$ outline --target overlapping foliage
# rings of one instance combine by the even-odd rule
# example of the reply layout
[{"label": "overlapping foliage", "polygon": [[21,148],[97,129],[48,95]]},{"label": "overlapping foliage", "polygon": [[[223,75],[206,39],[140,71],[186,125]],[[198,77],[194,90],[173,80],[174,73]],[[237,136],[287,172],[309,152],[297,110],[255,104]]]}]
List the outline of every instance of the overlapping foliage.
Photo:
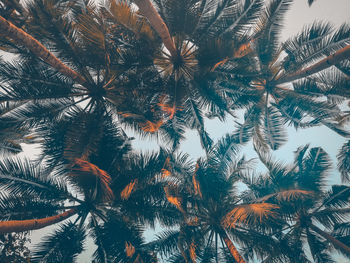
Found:
[{"label": "overlapping foliage", "polygon": [[[349,228],[349,142],[340,150],[337,163],[344,185],[326,185],[331,162],[326,152],[318,147],[298,147],[293,164],[285,165],[272,159],[272,150],[277,150],[287,141],[286,126],[290,125],[298,129],[324,125],[344,137],[350,137],[346,125],[350,115],[346,105],[349,98],[349,66],[350,26],[345,24],[336,29],[327,22],[316,22],[303,28],[302,32],[282,43],[280,37],[284,17],[293,0],[134,0],[83,1],[47,0],[30,1],[4,0],[0,2],[0,48],[7,53],[0,60],[0,170],[0,233],[30,231],[52,225],[55,230],[33,249],[31,257],[32,262],[73,262],[86,248],[86,240],[90,237],[95,242],[94,262],[252,262],[258,258],[263,262],[334,262],[330,254],[335,250],[350,257]],[[197,129],[205,155],[194,163],[189,156],[178,151],[186,129]],[[206,118],[236,119],[231,132],[214,144],[204,126]],[[157,153],[138,154],[133,151],[128,133],[130,129],[141,138],[156,137],[164,144]],[[240,147],[252,140],[261,162],[266,166],[266,174],[258,174],[252,162],[239,153]],[[23,142],[40,144],[41,153],[35,159],[22,160],[13,156],[22,149]],[[145,239],[145,231],[161,225],[162,231],[151,241]],[[243,119],[236,118],[243,113]]]}]

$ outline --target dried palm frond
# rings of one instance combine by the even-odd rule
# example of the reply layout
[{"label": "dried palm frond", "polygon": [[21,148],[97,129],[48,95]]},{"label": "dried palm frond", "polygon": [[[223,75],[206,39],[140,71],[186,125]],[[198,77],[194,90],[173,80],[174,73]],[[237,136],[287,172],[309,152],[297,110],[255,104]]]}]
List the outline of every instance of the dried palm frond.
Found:
[{"label": "dried palm frond", "polygon": [[68,179],[74,184],[78,186],[85,193],[86,197],[103,201],[111,201],[114,197],[113,191],[110,187],[111,179],[110,175],[105,171],[101,169],[97,166],[87,161],[77,158],[72,165],[71,171],[68,175]]},{"label": "dried palm frond", "polygon": [[224,218],[222,223],[226,227],[235,228],[236,225],[241,224],[255,224],[259,222],[261,223],[266,219],[273,217],[273,218],[277,216],[277,212],[274,210],[278,208],[278,206],[273,204],[267,203],[256,203],[252,204],[247,204],[238,206],[231,210]]},{"label": "dried palm frond", "polygon": [[135,180],[133,180],[123,189],[121,193],[121,197],[123,200],[127,200],[130,196],[132,192],[133,192],[138,181],[136,178]]}]

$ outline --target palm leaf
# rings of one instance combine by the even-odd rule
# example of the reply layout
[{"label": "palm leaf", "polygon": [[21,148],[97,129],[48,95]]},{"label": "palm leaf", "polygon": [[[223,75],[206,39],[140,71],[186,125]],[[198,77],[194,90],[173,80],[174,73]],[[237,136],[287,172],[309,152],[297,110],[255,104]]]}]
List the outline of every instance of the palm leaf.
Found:
[{"label": "palm leaf", "polygon": [[297,189],[291,189],[293,190],[288,190],[282,191],[265,196],[259,199],[260,200],[264,202],[274,198],[279,202],[294,202],[301,199],[301,200],[311,198],[309,197],[313,197],[314,193],[312,191],[308,191]]},{"label": "palm leaf", "polygon": [[334,261],[329,253],[327,253],[327,246],[323,240],[319,240],[321,239],[316,235],[315,236],[313,232],[307,231],[306,234],[309,247],[310,247],[311,253],[315,262],[323,262],[336,263],[336,261]]},{"label": "palm leaf", "polygon": [[76,258],[84,249],[84,245],[85,233],[84,229],[80,228],[76,226],[73,223],[69,222],[68,223],[62,224],[59,229],[52,234],[45,237],[42,242],[37,245],[32,253],[32,258],[30,259],[34,262],[75,262]]},{"label": "palm leaf", "polygon": [[240,147],[239,140],[238,136],[236,135],[227,134],[222,138],[213,146],[212,151],[213,157],[215,157],[220,164],[222,171],[226,171],[230,166],[230,165],[235,159],[238,153]]},{"label": "palm leaf", "polygon": [[283,129],[283,125],[280,113],[277,111],[275,107],[271,106],[265,109],[264,124],[264,136],[266,141],[271,148],[271,149],[276,150],[286,141],[286,135]]},{"label": "palm leaf", "polygon": [[45,197],[53,199],[63,200],[67,198],[71,198],[71,196],[68,192],[64,184],[60,181],[56,179],[49,178],[47,174],[43,171],[37,167],[36,167],[27,160],[23,161],[16,159],[4,159],[0,164],[0,186],[4,191],[8,191],[9,194],[18,195],[34,194],[40,197]]},{"label": "palm leaf", "polygon": [[338,170],[340,171],[342,180],[344,182],[349,182],[350,180],[350,141],[349,141],[343,145],[339,152],[337,156],[338,160]]},{"label": "palm leaf", "polygon": [[58,213],[56,211],[63,207],[61,202],[56,200],[43,200],[34,195],[31,196],[27,194],[25,197],[21,196],[6,195],[3,192],[0,196],[0,217],[2,221],[7,220],[24,220],[36,218],[42,218],[52,216]]},{"label": "palm leaf", "polygon": [[325,185],[325,180],[327,175],[331,164],[328,154],[321,148],[311,148],[308,154],[305,158],[300,169],[298,177],[298,181],[299,185],[305,189],[311,190],[317,192],[322,190]]},{"label": "palm leaf", "polygon": [[109,174],[105,171],[101,169],[97,166],[87,161],[80,159],[75,159],[72,165],[71,169],[71,173],[68,174],[67,177],[70,181],[78,187],[77,189],[84,192],[86,198],[90,198],[93,200],[107,201],[111,201],[114,197],[113,191],[110,187],[111,182],[111,178]]},{"label": "palm leaf", "polygon": [[279,48],[278,38],[282,27],[283,17],[287,11],[290,6],[292,2],[291,0],[274,0],[269,2],[269,5],[265,9],[263,15],[259,19],[256,26],[255,30],[255,34],[254,38],[257,39],[257,43],[258,55],[262,64],[267,65],[272,59],[275,55]]},{"label": "palm leaf", "polygon": [[252,225],[258,222],[262,223],[266,219],[274,218],[277,216],[277,212],[275,211],[278,207],[277,205],[266,203],[258,203],[254,204],[240,205],[231,210],[225,217],[223,221],[224,226],[229,228],[233,228],[237,225],[241,224],[245,224]]},{"label": "palm leaf", "polygon": [[146,245],[150,250],[155,251],[160,254],[162,258],[175,254],[178,250],[177,244],[179,237],[179,232],[174,230],[166,230],[156,236],[156,240],[152,241]]}]

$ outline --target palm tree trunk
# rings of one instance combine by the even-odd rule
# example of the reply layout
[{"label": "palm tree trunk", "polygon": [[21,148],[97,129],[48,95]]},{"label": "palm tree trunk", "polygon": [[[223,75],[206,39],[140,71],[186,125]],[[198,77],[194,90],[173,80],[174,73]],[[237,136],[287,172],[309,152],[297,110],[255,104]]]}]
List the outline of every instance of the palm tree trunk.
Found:
[{"label": "palm tree trunk", "polygon": [[273,82],[274,85],[280,84],[293,81],[302,78],[306,77],[319,72],[331,66],[336,64],[345,59],[349,59],[350,57],[350,45],[347,45],[347,46],[337,51],[333,54],[310,66],[306,68],[296,72],[292,74],[281,78],[274,81]]},{"label": "palm tree trunk", "polygon": [[315,226],[316,225],[310,224],[310,228],[317,233],[323,237],[328,241],[333,244],[334,247],[343,251],[350,255],[350,247],[346,245],[340,241],[324,231]]},{"label": "palm tree trunk", "polygon": [[68,218],[77,213],[78,209],[74,208],[54,216],[39,219],[21,220],[16,220],[4,221],[0,222],[0,234],[15,232],[22,232],[27,231],[44,228],[44,227],[49,226],[62,221]]},{"label": "palm tree trunk", "polygon": [[163,19],[160,16],[157,11],[149,0],[134,0],[135,4],[139,7],[140,12],[147,18],[154,29],[159,35],[161,38],[165,46],[168,50],[173,58],[175,58],[178,56],[175,45],[170,35],[168,28],[165,23]]},{"label": "palm tree trunk", "polygon": [[81,84],[85,84],[86,80],[76,72],[62,62],[37,40],[30,35],[7,20],[0,15],[0,30],[1,34],[5,35],[15,41],[19,44],[24,46],[30,50],[34,54],[50,65],[61,73],[71,78]]},{"label": "palm tree trunk", "polygon": [[226,245],[230,252],[230,253],[237,263],[245,263],[245,261],[242,256],[241,256],[231,240],[229,238],[224,230],[223,229],[220,233],[220,235],[223,239]]}]

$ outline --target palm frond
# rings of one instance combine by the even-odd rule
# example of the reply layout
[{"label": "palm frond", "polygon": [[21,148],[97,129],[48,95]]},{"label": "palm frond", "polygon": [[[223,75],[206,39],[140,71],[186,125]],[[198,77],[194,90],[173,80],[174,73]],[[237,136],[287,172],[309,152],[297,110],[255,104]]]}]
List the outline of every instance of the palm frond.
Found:
[{"label": "palm frond", "polygon": [[283,131],[283,126],[282,119],[280,114],[275,107],[271,106],[265,109],[264,122],[264,136],[266,141],[271,148],[273,150],[277,150],[286,140],[286,135],[284,129]]},{"label": "palm frond", "polygon": [[240,205],[232,209],[225,217],[223,221],[224,226],[229,228],[233,228],[238,225],[242,224],[253,225],[257,223],[257,222],[261,223],[265,220],[276,217],[277,215],[276,209],[278,209],[277,205],[266,203],[255,203],[257,204],[252,204]]},{"label": "palm frond", "polygon": [[111,178],[109,174],[105,171],[101,169],[97,166],[87,161],[80,159],[75,159],[72,165],[71,169],[71,173],[68,174],[67,177],[70,181],[78,187],[78,190],[82,190],[84,193],[86,198],[91,198],[92,200],[111,201],[114,197],[113,191],[110,187],[111,182]]},{"label": "palm frond", "polygon": [[33,251],[31,260],[34,262],[75,262],[76,258],[84,249],[84,245],[85,233],[84,229],[79,228],[69,221],[68,223],[62,224],[59,229],[54,231],[54,233],[45,237],[42,242],[37,245]]},{"label": "palm frond", "polygon": [[266,7],[262,16],[260,16],[255,29],[255,37],[257,40],[257,45],[258,55],[263,65],[268,65],[269,63],[276,54],[279,48],[279,36],[282,27],[283,17],[289,8],[292,2],[291,0],[274,0],[269,2],[269,5]]},{"label": "palm frond", "polygon": [[152,241],[146,245],[150,250],[155,251],[160,254],[161,258],[165,258],[176,253],[178,250],[177,244],[179,237],[179,231],[171,230],[166,230],[156,236],[156,240]]},{"label": "palm frond", "polygon": [[325,185],[325,180],[328,174],[329,168],[331,167],[331,163],[328,154],[321,148],[311,148],[308,155],[304,159],[298,175],[298,184],[305,189],[311,190],[317,192],[322,190]]},{"label": "palm frond", "polygon": [[232,21],[231,24],[226,25],[226,27],[220,35],[220,36],[224,36],[233,37],[228,35],[243,33],[243,34],[246,33],[259,17],[263,6],[264,1],[258,0],[249,0],[247,1],[243,1],[239,2],[237,7],[234,8],[238,9],[236,15]]},{"label": "palm frond", "polygon": [[24,220],[36,218],[41,218],[51,216],[57,214],[56,210],[62,209],[63,207],[62,201],[53,200],[47,201],[48,200],[43,200],[35,195],[31,196],[27,194],[25,197],[21,196],[14,196],[10,194],[8,195],[3,192],[0,196],[0,217],[2,221],[7,220]]},{"label": "palm frond", "polygon": [[284,60],[284,67],[286,71],[295,70],[296,67],[300,68],[307,64],[320,58],[321,58],[324,53],[320,52],[320,50],[328,48],[329,43],[328,39],[333,30],[333,26],[329,23],[321,22],[315,22],[311,25],[305,26],[297,36],[290,38],[285,42],[283,44],[284,49],[288,55]]},{"label": "palm frond", "polygon": [[348,204],[350,192],[350,187],[345,185],[332,185],[331,189],[327,192],[325,196],[323,201],[322,206],[329,207],[338,207],[338,208],[346,206]]},{"label": "palm frond", "polygon": [[259,199],[260,200],[264,202],[274,198],[279,202],[293,202],[299,200],[307,199],[311,197],[313,197],[314,193],[312,191],[308,191],[297,189],[291,189],[293,190],[288,190],[282,191],[265,196]]},{"label": "palm frond", "polygon": [[313,233],[307,230],[306,235],[307,239],[311,252],[311,254],[315,262],[325,262],[334,263],[337,262],[333,260],[331,256],[327,251],[327,246],[318,236]]},{"label": "palm frond", "polygon": [[40,197],[46,197],[54,200],[56,199],[63,200],[71,196],[67,190],[65,186],[61,181],[57,179],[49,178],[47,174],[42,170],[35,166],[27,160],[23,161],[16,159],[5,159],[0,162],[0,181],[1,187],[4,191],[8,191],[9,194],[18,195],[34,194]]},{"label": "palm frond", "polygon": [[237,156],[240,147],[239,140],[238,136],[234,134],[233,135],[229,134],[227,134],[217,142],[213,147],[212,153],[214,158],[216,158],[220,164],[221,167],[223,171],[225,171],[229,168],[231,163],[234,161]]},{"label": "palm frond", "polygon": [[343,182],[349,182],[350,180],[350,141],[349,141],[343,145],[339,152],[337,156],[338,160],[338,165],[337,167],[341,174],[341,178]]}]

